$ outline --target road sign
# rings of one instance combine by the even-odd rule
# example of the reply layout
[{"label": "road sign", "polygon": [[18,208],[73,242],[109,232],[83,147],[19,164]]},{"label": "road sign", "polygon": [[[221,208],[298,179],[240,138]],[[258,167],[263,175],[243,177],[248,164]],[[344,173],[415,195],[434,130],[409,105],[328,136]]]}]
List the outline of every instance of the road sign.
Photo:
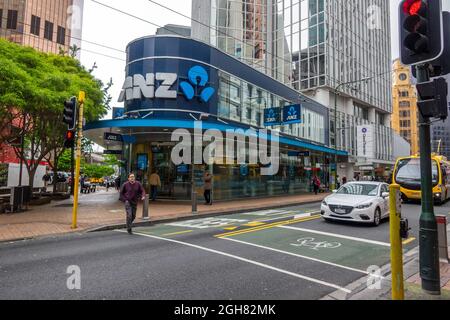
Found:
[{"label": "road sign", "polygon": [[105,132],[104,135],[104,140],[106,141],[123,142],[123,138],[121,134],[111,133]]},{"label": "road sign", "polygon": [[108,155],[120,155],[122,154],[122,150],[105,150],[104,149],[103,154]]}]

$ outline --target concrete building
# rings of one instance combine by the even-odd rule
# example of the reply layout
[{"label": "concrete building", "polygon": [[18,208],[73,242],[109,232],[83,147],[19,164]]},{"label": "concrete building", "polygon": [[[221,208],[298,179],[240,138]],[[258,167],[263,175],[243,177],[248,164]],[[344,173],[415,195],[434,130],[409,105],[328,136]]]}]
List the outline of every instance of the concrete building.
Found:
[{"label": "concrete building", "polygon": [[83,13],[83,0],[60,0],[56,1],[44,0],[0,0],[0,37],[22,45],[32,47],[40,51],[58,54],[60,50],[69,51],[69,47],[75,44],[80,48],[81,42],[81,37]]},{"label": "concrete building", "polygon": [[[244,1],[218,0],[193,0],[193,20],[192,36],[215,46],[285,83],[329,108],[330,114],[330,145],[349,152],[349,158],[338,159],[338,176],[352,177],[356,174],[363,175],[374,175],[376,170],[381,171],[391,166],[394,162],[392,150],[393,132],[390,126],[390,118],[392,111],[391,76],[390,14],[388,1],[382,0],[341,1],[337,0],[253,0]],[[358,125],[376,125],[379,129],[374,132],[375,145],[380,149],[369,164],[357,152]],[[360,166],[367,170],[371,166],[371,171],[360,170]],[[297,131],[297,127],[293,126],[292,130]],[[335,103],[337,111],[335,116]]]},{"label": "concrete building", "polygon": [[410,68],[401,64],[402,63],[398,59],[394,61],[393,68],[393,103],[392,126],[396,133],[397,133],[410,143],[412,156],[419,153],[419,139],[417,99],[417,94]]},{"label": "concrete building", "polygon": [[172,24],[168,24],[158,29],[157,28],[156,35],[173,35],[178,36],[191,37],[191,27],[189,26],[176,25]]}]

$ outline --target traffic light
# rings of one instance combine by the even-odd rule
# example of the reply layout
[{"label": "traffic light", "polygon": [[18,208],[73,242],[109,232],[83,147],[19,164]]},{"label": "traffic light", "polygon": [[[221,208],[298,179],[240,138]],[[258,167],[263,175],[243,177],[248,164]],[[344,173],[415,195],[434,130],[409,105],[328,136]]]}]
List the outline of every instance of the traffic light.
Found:
[{"label": "traffic light", "polygon": [[414,65],[431,61],[440,57],[443,50],[443,38],[442,9],[441,0],[403,0],[400,5],[399,10],[400,49],[401,53],[401,60],[404,65]]},{"label": "traffic light", "polygon": [[417,103],[419,110],[424,118],[438,118],[444,120],[448,117],[448,102],[447,104],[448,86],[447,81],[443,78],[438,78],[428,82],[421,83],[416,85],[419,97],[419,101]]},{"label": "traffic light", "polygon": [[73,148],[75,145],[75,131],[73,130],[68,130],[66,133],[65,137],[64,146],[65,148],[70,149],[68,148]]},{"label": "traffic light", "polygon": [[65,123],[68,125],[68,130],[74,130],[76,126],[76,119],[77,111],[76,113],[77,107],[77,101],[76,97],[72,97],[69,101],[64,101],[63,121]]}]

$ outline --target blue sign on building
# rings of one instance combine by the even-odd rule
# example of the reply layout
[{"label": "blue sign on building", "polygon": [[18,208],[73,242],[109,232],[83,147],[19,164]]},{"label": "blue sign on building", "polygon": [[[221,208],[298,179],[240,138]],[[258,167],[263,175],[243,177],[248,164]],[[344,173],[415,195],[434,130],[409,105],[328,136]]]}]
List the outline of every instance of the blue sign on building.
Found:
[{"label": "blue sign on building", "polygon": [[113,107],[112,116],[113,120],[114,119],[120,118],[124,116],[125,109],[123,108],[117,107]]},{"label": "blue sign on building", "polygon": [[283,109],[283,118],[282,120],[283,124],[289,124],[300,123],[302,122],[301,115],[301,106],[299,104],[295,105],[285,106]]},{"label": "blue sign on building", "polygon": [[264,110],[264,125],[267,126],[278,125],[281,123],[281,119],[280,108],[270,108]]}]

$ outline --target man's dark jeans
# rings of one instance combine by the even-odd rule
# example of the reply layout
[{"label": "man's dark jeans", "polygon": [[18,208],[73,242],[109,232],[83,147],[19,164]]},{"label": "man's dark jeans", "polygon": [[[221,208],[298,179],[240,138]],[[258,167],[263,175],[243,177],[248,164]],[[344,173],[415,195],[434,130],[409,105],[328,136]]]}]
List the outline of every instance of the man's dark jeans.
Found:
[{"label": "man's dark jeans", "polygon": [[157,192],[158,186],[153,186],[152,184],[151,189],[151,195],[152,201],[155,201],[157,197]]},{"label": "man's dark jeans", "polygon": [[211,190],[205,190],[204,192],[204,196],[206,203],[207,204],[211,204]]},{"label": "man's dark jeans", "polygon": [[134,204],[128,201],[125,202],[126,216],[126,220],[127,230],[131,230],[132,226],[132,224],[136,218],[137,204]]}]

